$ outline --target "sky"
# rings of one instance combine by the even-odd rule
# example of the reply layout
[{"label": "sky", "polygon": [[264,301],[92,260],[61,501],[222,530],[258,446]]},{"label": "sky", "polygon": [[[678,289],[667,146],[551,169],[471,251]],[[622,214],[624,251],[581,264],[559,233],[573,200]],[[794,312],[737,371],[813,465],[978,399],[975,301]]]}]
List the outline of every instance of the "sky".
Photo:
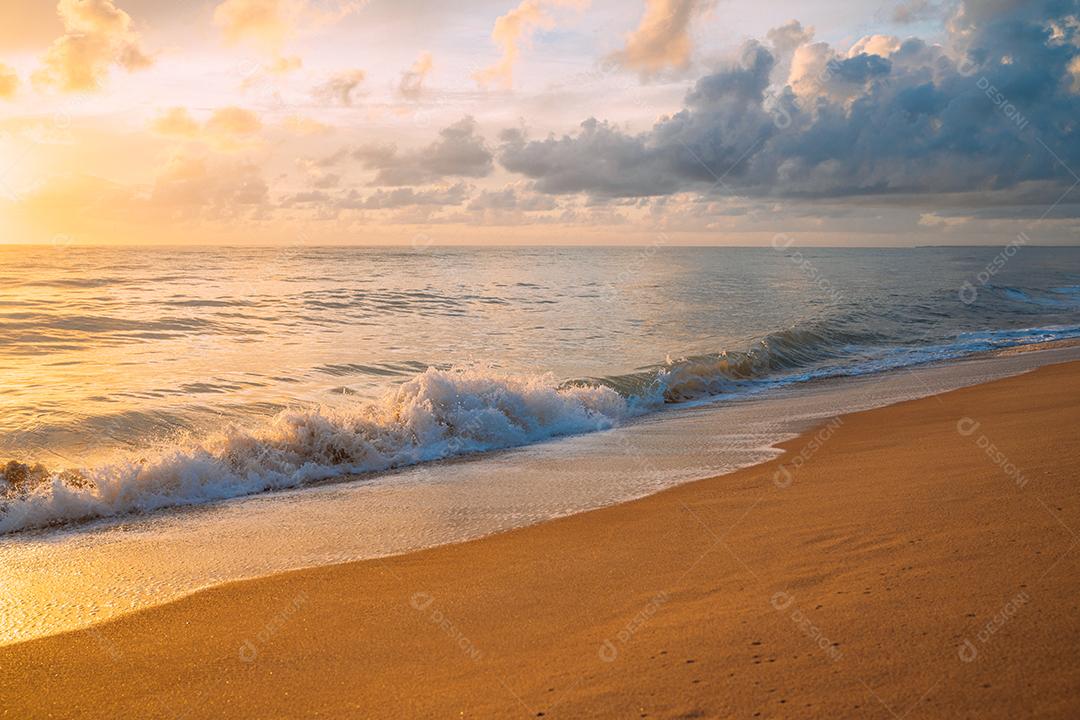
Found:
[{"label": "sky", "polygon": [[225,245],[432,244],[837,245],[1007,244],[1022,234],[1031,245],[1080,243],[1080,0],[888,0],[884,2],[704,0],[243,0],[5,0],[0,6],[0,243]]}]

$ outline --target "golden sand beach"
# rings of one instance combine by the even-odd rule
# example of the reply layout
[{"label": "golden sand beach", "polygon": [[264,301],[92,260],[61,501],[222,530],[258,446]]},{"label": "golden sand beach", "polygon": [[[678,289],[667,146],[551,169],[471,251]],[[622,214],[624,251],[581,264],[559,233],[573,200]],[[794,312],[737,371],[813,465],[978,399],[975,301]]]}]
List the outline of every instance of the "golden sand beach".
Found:
[{"label": "golden sand beach", "polygon": [[392,558],[304,570],[226,585],[84,630],[0,648],[0,716],[14,718],[280,718],[531,717],[562,718],[864,717],[869,718],[1073,718],[1080,715],[1080,671],[1074,657],[1080,642],[1077,465],[1080,454],[1080,364],[1071,362],[988,384],[834,419],[785,444],[785,455],[769,463],[671,489],[647,498],[473,541]]}]

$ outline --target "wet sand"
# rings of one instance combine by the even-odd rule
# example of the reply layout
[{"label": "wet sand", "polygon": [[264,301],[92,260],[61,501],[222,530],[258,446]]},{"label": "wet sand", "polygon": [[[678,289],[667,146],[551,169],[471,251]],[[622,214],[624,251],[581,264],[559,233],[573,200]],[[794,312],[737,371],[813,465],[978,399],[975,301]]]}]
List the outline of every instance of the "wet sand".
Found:
[{"label": "wet sand", "polygon": [[1080,498],[1075,487],[1080,445],[1080,362],[1042,368],[1026,375],[835,419],[785,444],[783,458],[728,475],[684,485],[635,501],[474,541],[392,558],[298,571],[219,587],[90,628],[0,648],[0,717],[562,717],[869,717],[1075,717],[1080,714],[1080,541]]}]

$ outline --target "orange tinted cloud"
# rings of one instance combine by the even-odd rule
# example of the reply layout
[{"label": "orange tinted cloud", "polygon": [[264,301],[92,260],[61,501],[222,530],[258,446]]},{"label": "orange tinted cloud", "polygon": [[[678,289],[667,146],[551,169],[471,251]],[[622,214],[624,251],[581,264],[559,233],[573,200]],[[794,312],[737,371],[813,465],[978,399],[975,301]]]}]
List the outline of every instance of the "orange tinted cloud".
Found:
[{"label": "orange tinted cloud", "polygon": [[214,21],[220,28],[227,42],[231,43],[250,42],[272,52],[278,52],[292,35],[304,9],[304,3],[300,0],[225,0],[214,10]]},{"label": "orange tinted cloud", "polygon": [[282,126],[288,131],[296,135],[306,136],[327,134],[333,132],[334,128],[311,118],[298,115],[292,115],[284,119]]},{"label": "orange tinted cloud", "polygon": [[199,133],[200,127],[185,108],[177,107],[170,109],[153,121],[151,126],[154,132],[167,136],[195,137]]},{"label": "orange tinted cloud", "polygon": [[8,99],[14,97],[19,83],[18,76],[12,68],[0,63],[0,98]]},{"label": "orange tinted cloud", "polygon": [[213,135],[225,137],[242,137],[257,134],[263,125],[255,113],[238,107],[227,107],[215,111],[205,126],[206,131]]},{"label": "orange tinted cloud", "polygon": [[625,48],[612,56],[613,60],[627,68],[639,71],[643,76],[651,76],[668,69],[683,69],[689,65],[692,53],[692,41],[690,33],[691,22],[714,6],[716,0],[647,0],[646,11],[637,29],[628,36]]},{"label": "orange tinted cloud", "polygon": [[238,107],[226,107],[216,110],[204,124],[200,125],[185,108],[175,107],[166,111],[151,123],[151,129],[161,135],[203,141],[221,150],[237,150],[251,145],[263,128],[262,122],[254,112]]},{"label": "orange tinted cloud", "polygon": [[54,87],[67,92],[93,91],[99,88],[107,75],[110,68],[115,65],[132,72],[149,67],[153,61],[140,47],[140,39],[131,17],[109,0],[59,0],[57,11],[66,33],[53,42],[43,58],[43,66],[31,76],[35,84]]},{"label": "orange tinted cloud", "polygon": [[900,39],[895,36],[879,34],[864,36],[851,47],[848,53],[848,57],[854,57],[862,53],[878,55],[884,57],[888,57],[899,49],[901,45]]},{"label": "orange tinted cloud", "polygon": [[358,0],[340,0],[315,6],[308,0],[224,0],[214,9],[214,22],[220,29],[227,43],[232,44],[247,43],[271,55],[272,60],[265,70],[275,74],[284,74],[302,67],[302,59],[297,56],[283,56],[283,49],[300,33],[333,23],[358,9],[362,3]]},{"label": "orange tinted cloud", "polygon": [[498,62],[475,73],[474,78],[480,85],[486,87],[493,84],[508,88],[512,87],[514,67],[520,55],[521,45],[527,42],[537,29],[549,29],[555,27],[556,22],[550,11],[560,7],[572,7],[581,8],[587,5],[588,0],[523,0],[518,6],[496,20],[491,36],[492,40],[502,49],[502,57]]}]

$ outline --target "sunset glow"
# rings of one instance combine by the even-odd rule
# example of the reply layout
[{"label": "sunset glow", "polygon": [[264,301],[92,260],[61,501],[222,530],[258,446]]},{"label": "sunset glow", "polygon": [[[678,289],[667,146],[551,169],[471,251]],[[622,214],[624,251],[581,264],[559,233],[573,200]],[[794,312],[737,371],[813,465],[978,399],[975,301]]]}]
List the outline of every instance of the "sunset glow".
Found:
[{"label": "sunset glow", "polygon": [[[156,0],[15,0],[0,7],[0,242],[103,244],[650,244],[662,233],[673,244],[767,244],[780,231],[807,244],[961,244],[1014,236],[1039,215],[1039,243],[1076,242],[1076,198],[1064,193],[1074,181],[1079,30],[1075,14],[1031,12],[1004,20],[979,6],[906,2],[883,8],[848,4],[693,0],[473,2],[461,7],[422,0],[233,0],[179,3]],[[1007,31],[1010,22],[1025,22],[1043,37],[1025,41]],[[1036,66],[1050,81],[1035,87],[1021,73]]]}]

